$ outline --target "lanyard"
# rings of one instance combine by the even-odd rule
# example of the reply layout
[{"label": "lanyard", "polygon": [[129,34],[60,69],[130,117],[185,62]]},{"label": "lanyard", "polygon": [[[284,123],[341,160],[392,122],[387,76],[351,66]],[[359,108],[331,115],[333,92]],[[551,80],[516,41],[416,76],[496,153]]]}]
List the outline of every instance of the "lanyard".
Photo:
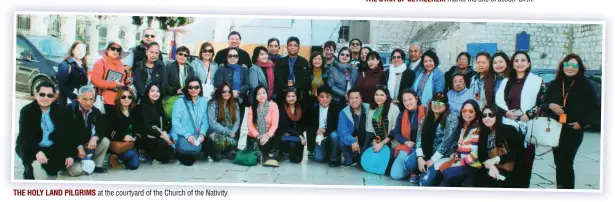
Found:
[{"label": "lanyard", "polygon": [[[569,92],[567,93],[565,93],[564,82],[562,79],[562,89],[563,103],[563,107],[565,107],[566,106],[567,98],[569,94]],[[570,91],[570,90],[574,84],[575,81],[571,81],[573,82],[571,83],[569,91]]]},{"label": "lanyard", "polygon": [[208,73],[207,74],[205,83],[208,84],[210,84],[211,67],[211,64],[208,65],[208,71],[207,69]]}]

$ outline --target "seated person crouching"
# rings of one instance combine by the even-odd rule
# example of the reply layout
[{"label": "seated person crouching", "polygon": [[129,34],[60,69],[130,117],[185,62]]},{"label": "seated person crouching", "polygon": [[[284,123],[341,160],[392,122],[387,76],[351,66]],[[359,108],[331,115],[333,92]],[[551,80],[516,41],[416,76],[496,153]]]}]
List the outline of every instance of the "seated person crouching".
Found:
[{"label": "seated person crouching", "polygon": [[416,149],[419,130],[419,124],[425,115],[426,111],[425,107],[420,104],[417,93],[410,89],[407,89],[402,92],[402,97],[404,109],[398,116],[396,120],[395,129],[393,132],[394,139],[391,144],[394,145],[394,155],[395,159],[391,169],[391,178],[398,180],[408,177],[410,174],[410,182],[416,182],[417,176],[415,172],[410,173],[404,166],[406,158],[416,158]]},{"label": "seated person crouching", "polygon": [[110,142],[106,135],[105,129],[107,126],[105,122],[105,118],[98,108],[93,106],[95,98],[95,91],[93,87],[89,86],[84,86],[79,89],[78,101],[66,106],[70,126],[66,129],[70,130],[72,142],[74,141],[74,149],[72,154],[77,161],[67,169],[69,176],[79,176],[90,172],[89,168],[84,166],[78,161],[93,160],[95,164],[94,173],[104,173],[108,171],[103,166],[105,156],[109,148]]},{"label": "seated person crouching", "polygon": [[24,168],[23,179],[30,180],[35,180],[35,175],[48,179],[57,179],[58,171],[64,168],[72,166],[74,159],[67,154],[74,151],[72,145],[68,144],[71,141],[65,132],[65,122],[63,122],[64,110],[60,105],[54,102],[55,94],[56,90],[53,84],[47,82],[43,82],[36,87],[35,100],[25,106],[20,110],[19,125],[19,132],[17,138],[15,152],[21,158]]},{"label": "seated person crouching", "polygon": [[171,128],[171,124],[168,120],[163,108],[160,90],[157,84],[151,83],[146,86],[146,95],[140,104],[141,120],[142,118],[141,137],[136,142],[138,149],[143,150],[145,154],[143,160],[144,163],[149,163],[151,164],[154,159],[163,164],[171,162],[174,155],[174,149],[173,147],[174,143],[171,139],[168,132]]},{"label": "seated person crouching", "polygon": [[[137,123],[137,113],[135,113],[136,105],[136,98],[134,93],[129,87],[123,87],[119,90],[115,100],[115,105],[107,111],[106,117],[109,124],[108,130],[110,133],[111,141],[109,162],[113,168],[121,168],[122,163],[127,168],[133,170],[138,168],[141,162],[139,158],[139,154],[137,150],[134,146],[134,143],[137,137],[138,126]],[[129,144],[133,144],[132,148],[125,151],[120,151],[119,145],[124,144]]]},{"label": "seated person crouching", "polygon": [[230,160],[234,159],[235,150],[237,147],[237,138],[234,137],[240,126],[240,112],[239,105],[235,97],[232,96],[232,91],[230,85],[227,83],[223,83],[214,93],[213,99],[210,100],[208,106],[209,129],[209,133],[205,142],[209,144],[204,145],[209,152],[210,157],[215,161],[220,161],[223,156]]},{"label": "seated person crouching", "polygon": [[336,167],[340,166],[340,158],[339,139],[337,131],[337,123],[340,112],[338,105],[332,102],[332,90],[326,85],[318,87],[318,101],[319,103],[317,109],[313,109],[313,110],[310,122],[313,124],[317,124],[316,134],[311,134],[316,136],[315,140],[316,142],[314,149],[314,161],[329,161],[329,167]]},{"label": "seated person crouching", "polygon": [[172,137],[177,138],[175,146],[178,160],[184,165],[188,166],[193,165],[200,152],[192,153],[184,153],[183,151],[182,144],[179,143],[181,138],[186,139],[189,144],[199,147],[202,153],[206,147],[201,144],[205,139],[205,135],[208,131],[207,108],[207,102],[203,96],[203,92],[201,86],[201,82],[199,78],[195,76],[189,76],[186,80],[182,90],[183,92],[174,104],[172,112]]},{"label": "seated person crouching", "polygon": [[247,139],[246,148],[257,146],[260,150],[262,154],[262,162],[265,162],[271,158],[270,154],[273,154],[274,150],[278,149],[280,139],[279,135],[275,135],[279,122],[279,113],[277,104],[268,98],[267,90],[264,86],[260,85],[255,88],[255,101],[249,109],[248,114],[248,134],[249,138]]},{"label": "seated person crouching", "polygon": [[340,138],[341,148],[344,160],[342,167],[347,167],[356,165],[360,159],[360,155],[369,147],[371,146],[371,142],[368,138],[365,131],[366,119],[367,115],[366,114],[369,109],[369,104],[365,103],[362,103],[362,97],[359,89],[355,88],[348,91],[347,96],[350,104],[342,110],[339,115],[338,127],[337,132]]},{"label": "seated person crouching", "polygon": [[281,141],[280,150],[282,155],[281,158],[282,161],[289,160],[294,163],[300,163],[303,158],[303,153],[306,140],[303,133],[305,132],[306,128],[304,125],[303,121],[305,121],[304,114],[300,105],[297,101],[297,90],[293,87],[291,87],[286,90],[285,96],[285,100],[282,107],[279,109],[280,117],[279,127],[276,132],[279,137],[280,135]]},{"label": "seated person crouching", "polygon": [[[370,144],[369,146],[372,146],[375,153],[379,153],[383,147],[389,147],[390,151],[387,158],[390,158],[385,172],[389,173],[391,167],[393,162],[394,154],[392,146],[396,146],[398,145],[393,134],[397,118],[399,114],[399,107],[392,103],[392,99],[388,90],[385,85],[377,85],[374,98],[370,104],[370,109],[367,114],[366,131]],[[395,145],[391,144],[395,141]]]}]

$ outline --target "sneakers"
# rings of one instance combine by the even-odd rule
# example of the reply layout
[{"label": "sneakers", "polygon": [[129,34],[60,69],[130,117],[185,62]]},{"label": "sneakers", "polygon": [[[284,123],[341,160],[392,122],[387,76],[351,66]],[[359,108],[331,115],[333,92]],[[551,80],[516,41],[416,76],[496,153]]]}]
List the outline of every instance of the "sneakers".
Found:
[{"label": "sneakers", "polygon": [[418,183],[418,175],[414,174],[411,174],[410,177],[409,182],[412,183]]},{"label": "sneakers", "polygon": [[315,156],[314,151],[309,151],[308,154],[308,158],[310,159],[314,159],[314,154]]},{"label": "sneakers", "polygon": [[140,157],[139,158],[142,163],[151,164],[153,163],[153,159],[148,157],[144,155],[140,155]]},{"label": "sneakers", "polygon": [[107,171],[107,169],[102,167],[95,167],[94,172],[95,173],[106,173]]},{"label": "sneakers", "polygon": [[333,168],[336,167],[338,167],[342,164],[338,161],[331,161],[328,163],[329,167]]},{"label": "sneakers", "polygon": [[112,153],[109,157],[109,163],[113,169],[118,169],[122,168],[122,166],[118,159],[117,155],[113,154]]},{"label": "sneakers", "polygon": [[341,166],[343,168],[355,166],[358,164],[356,161],[353,161],[353,162],[349,164],[345,164]]}]

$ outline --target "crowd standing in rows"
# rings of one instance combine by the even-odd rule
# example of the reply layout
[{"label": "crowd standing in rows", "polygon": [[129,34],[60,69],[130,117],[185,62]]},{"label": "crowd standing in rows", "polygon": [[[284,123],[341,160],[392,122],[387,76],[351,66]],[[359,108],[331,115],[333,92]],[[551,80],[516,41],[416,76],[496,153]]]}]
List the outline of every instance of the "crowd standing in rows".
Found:
[{"label": "crowd standing in rows", "polygon": [[[277,166],[284,162],[301,163],[307,146],[309,160],[328,163],[331,167],[348,167],[360,164],[366,171],[387,175],[396,180],[409,180],[423,186],[443,186],[528,188],[535,154],[535,145],[525,142],[526,122],[539,116],[547,116],[564,122],[559,146],[553,150],[557,174],[557,188],[574,189],[573,162],[582,140],[584,127],[590,124],[599,107],[595,101],[595,90],[584,76],[586,68],[578,55],[572,53],[565,56],[557,67],[557,76],[547,88],[541,78],[531,72],[531,60],[527,52],[517,51],[510,58],[503,51],[492,55],[482,52],[473,57],[465,51],[457,55],[457,64],[445,72],[436,53],[430,50],[424,51],[419,43],[412,43],[407,53],[400,49],[392,50],[390,67],[384,68],[381,55],[355,39],[337,51],[336,43],[329,41],[323,45],[324,52],[313,52],[308,59],[298,55],[301,41],[296,36],[286,40],[287,56],[279,55],[280,41],[274,37],[267,41],[267,46],[257,46],[251,55],[240,48],[241,35],[234,31],[228,35],[229,47],[216,52],[212,44],[207,42],[201,45],[194,61],[187,63],[191,51],[183,46],[176,49],[176,59],[165,64],[153,29],[143,31],[142,42],[127,53],[118,42],[111,42],[100,53],[103,57],[95,62],[89,75],[84,42],[74,42],[58,69],[58,84],[44,83],[36,86],[35,100],[21,109],[16,150],[24,165],[23,179],[35,179],[35,172],[52,179],[64,168],[72,176],[107,172],[103,161],[108,152],[111,168],[137,169],[142,163],[178,161],[185,166],[193,165],[202,154],[216,162],[226,159],[233,160],[250,151],[258,152],[258,159],[266,166]],[[247,107],[247,131],[240,131]]]}]

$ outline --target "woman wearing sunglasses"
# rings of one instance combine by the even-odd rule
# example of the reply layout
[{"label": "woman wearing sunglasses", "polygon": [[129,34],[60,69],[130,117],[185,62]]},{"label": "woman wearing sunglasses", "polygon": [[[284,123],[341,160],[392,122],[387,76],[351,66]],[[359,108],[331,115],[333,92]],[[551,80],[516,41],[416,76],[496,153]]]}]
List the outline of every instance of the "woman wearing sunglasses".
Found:
[{"label": "woman wearing sunglasses", "polygon": [[350,51],[348,47],[343,47],[338,54],[338,60],[334,61],[332,67],[329,71],[327,85],[332,89],[333,93],[333,99],[337,104],[346,105],[346,96],[347,91],[355,87],[355,86],[359,77],[358,69],[354,68],[349,64],[350,60]]},{"label": "woman wearing sunglasses", "polygon": [[214,61],[213,63],[215,49],[212,44],[208,42],[206,42],[201,45],[199,52],[199,58],[193,61],[191,65],[194,69],[196,76],[202,81],[203,85],[203,96],[207,99],[211,98],[215,88],[213,84],[214,79],[218,66]]},{"label": "woman wearing sunglasses", "polygon": [[[384,147],[389,147],[394,148],[397,144],[394,145],[390,144],[395,138],[393,134],[396,124],[397,118],[400,112],[398,107],[393,104],[388,89],[383,85],[378,85],[377,89],[374,95],[374,99],[370,104],[370,109],[367,114],[366,125],[366,134],[368,134],[372,144],[373,151],[377,153]],[[394,161],[389,161],[389,165],[387,167],[387,171],[389,171]],[[393,158],[394,152],[390,152],[390,155],[385,156],[388,158]]]},{"label": "woman wearing sunglasses", "polygon": [[281,142],[280,149],[282,156],[281,160],[284,161],[287,159],[294,163],[299,163],[302,161],[303,157],[304,148],[306,144],[306,139],[304,135],[306,128],[304,121],[306,120],[304,115],[305,111],[298,101],[298,94],[296,88],[291,87],[286,90],[285,101],[279,111],[280,116],[279,121],[279,126],[276,132],[281,138]]},{"label": "woman wearing sunglasses", "polygon": [[[503,80],[497,93],[495,101],[498,108],[498,115],[503,116],[502,123],[513,126],[524,134],[527,134],[527,121],[533,119],[539,115],[539,110],[543,103],[543,96],[545,89],[545,85],[541,77],[531,73],[531,62],[528,52],[518,51],[512,55],[511,64],[514,69],[509,77]],[[519,179],[519,188],[529,188],[532,168],[535,157],[535,145],[529,143],[523,152],[525,158],[516,160],[515,165],[515,178]]]},{"label": "woman wearing sunglasses", "polygon": [[466,101],[462,106],[461,114],[458,119],[458,124],[457,128],[453,134],[453,136],[457,136],[457,149],[450,157],[446,163],[442,164],[439,168],[442,174],[442,181],[440,185],[442,187],[474,187],[477,174],[482,165],[478,158],[479,158],[479,145],[481,142],[481,138],[479,132],[479,123],[482,119],[478,103],[472,99]]},{"label": "woman wearing sunglasses", "polygon": [[126,86],[127,71],[123,67],[121,59],[129,54],[121,51],[123,50],[120,44],[112,41],[108,43],[106,49],[98,52],[103,56],[94,65],[91,74],[91,81],[97,90],[97,95],[102,95],[104,105],[104,109],[99,109],[106,111],[112,110],[112,108],[115,104],[115,99],[118,93],[119,88]]},{"label": "woman wearing sunglasses", "polygon": [[[410,174],[410,182],[420,182],[419,186],[430,186],[439,185],[441,174],[440,176],[439,166],[448,160],[446,157],[450,156],[454,151],[452,147],[454,145],[457,135],[455,131],[458,125],[458,117],[451,113],[448,103],[448,97],[443,93],[436,93],[433,97],[432,101],[427,105],[429,109],[425,118],[421,120],[417,133],[416,142],[416,151],[411,154],[404,162],[404,170],[407,174],[406,175]],[[416,177],[416,171],[420,173]],[[415,173],[415,177],[411,176]]]},{"label": "woman wearing sunglasses", "polygon": [[190,144],[197,146],[201,145],[201,150],[204,154],[206,147],[202,145],[209,127],[207,113],[207,100],[203,97],[202,84],[198,77],[192,76],[187,78],[183,90],[182,88],[183,93],[180,97],[174,104],[172,114],[172,131],[171,135],[176,139],[176,149],[177,157],[181,164],[188,166],[193,165],[196,160],[196,157],[201,153],[183,153],[181,148],[180,139],[185,139]]},{"label": "woman wearing sunglasses", "polygon": [[477,187],[517,188],[517,180],[513,175],[515,160],[523,158],[523,136],[514,127],[507,125],[501,123],[501,116],[497,116],[497,111],[495,107],[491,106],[487,106],[482,112],[482,119],[480,123],[480,132],[481,140],[486,140],[480,142],[479,151],[479,160],[483,163],[483,167],[477,177]]},{"label": "woman wearing sunglasses", "polygon": [[[242,123],[245,112],[245,107],[249,105],[248,100],[246,99],[249,89],[249,82],[250,70],[247,66],[239,64],[239,53],[237,48],[229,48],[226,57],[227,59],[224,65],[219,67],[214,78],[214,86],[221,86],[223,82],[230,84],[231,88],[231,94],[233,98],[237,99],[239,105],[240,115],[240,123]],[[235,134],[235,138],[239,138],[239,131]]]},{"label": "woman wearing sunglasses", "polygon": [[213,99],[209,101],[207,114],[209,119],[210,128],[206,143],[213,143],[213,145],[206,144],[205,147],[210,147],[205,149],[209,150],[210,157],[215,161],[220,161],[223,156],[230,160],[234,159],[234,150],[237,145],[237,140],[234,138],[241,125],[240,118],[239,106],[236,100],[232,95],[231,86],[224,82],[220,87],[216,89]]},{"label": "woman wearing sunglasses", "polygon": [[435,93],[440,92],[444,92],[445,87],[445,83],[444,74],[439,67],[440,62],[438,57],[435,52],[429,50],[424,53],[421,57],[421,61],[419,66],[424,67],[424,70],[418,74],[412,86],[413,90],[418,93],[420,100],[425,106]]},{"label": "woman wearing sunglasses", "polygon": [[[138,135],[138,128],[139,128],[137,116],[135,112],[136,106],[136,98],[134,93],[129,87],[121,87],[115,99],[115,106],[113,110],[109,110],[106,116],[109,123],[109,128],[111,141],[111,145],[125,142],[134,143]],[[112,145],[111,154],[109,158],[109,162],[113,168],[121,168],[122,164],[127,168],[133,170],[137,169],[140,165],[139,154],[134,147],[120,154]]]},{"label": "woman wearing sunglasses", "polygon": [[411,88],[415,80],[415,73],[407,67],[405,63],[406,55],[403,50],[399,49],[395,49],[391,54],[391,65],[386,71],[383,75],[384,77],[381,83],[387,86],[390,90],[392,94],[393,103],[397,104],[402,111],[404,107],[403,104],[403,99],[401,95],[404,90]]},{"label": "woman wearing sunglasses", "polygon": [[553,149],[554,160],[556,167],[556,180],[558,189],[574,189],[575,183],[575,177],[573,164],[578,150],[582,142],[584,134],[584,128],[590,124],[595,122],[594,118],[600,109],[596,97],[597,93],[595,88],[585,76],[586,67],[580,57],[575,54],[567,54],[558,66],[558,72],[556,78],[552,81],[547,90],[543,107],[548,116],[560,121],[563,124],[559,142],[559,147]]}]

